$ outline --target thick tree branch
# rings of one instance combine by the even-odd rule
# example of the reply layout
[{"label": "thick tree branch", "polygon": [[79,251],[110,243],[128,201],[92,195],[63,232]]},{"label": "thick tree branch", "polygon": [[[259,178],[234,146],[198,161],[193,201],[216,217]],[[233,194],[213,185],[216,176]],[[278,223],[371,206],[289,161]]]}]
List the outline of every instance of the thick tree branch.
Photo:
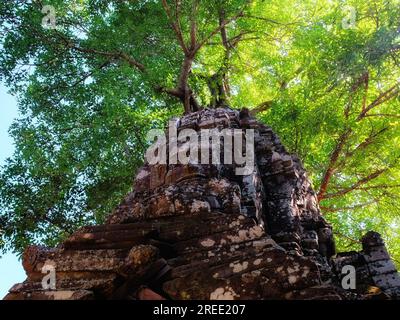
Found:
[{"label": "thick tree branch", "polygon": [[250,110],[250,114],[254,116],[258,114],[259,113],[269,110],[272,106],[273,102],[273,100],[269,100],[261,103],[252,109]]},{"label": "thick tree branch", "polygon": [[59,34],[62,38],[65,43],[66,47],[79,52],[89,54],[98,55],[114,59],[118,59],[122,60],[126,62],[131,66],[138,69],[139,71],[143,72],[147,71],[146,70],[145,66],[126,53],[121,51],[104,51],[91,48],[88,48],[82,47],[78,45],[69,39],[65,38],[63,35]]},{"label": "thick tree branch", "polygon": [[[146,73],[147,71],[144,65],[140,63],[126,53],[121,51],[104,51],[91,48],[87,48],[81,47],[75,44],[69,39],[60,34],[60,36],[67,47],[71,49],[82,53],[102,56],[110,58],[127,62],[130,66],[137,69],[143,73]],[[173,89],[167,88],[157,85],[151,85],[157,92],[162,92],[178,98],[183,102],[185,101],[185,91],[189,92],[189,99],[197,108],[198,105],[194,97],[190,97],[191,93],[190,89],[185,87],[187,87],[188,78],[193,60],[189,52],[189,56],[185,56],[185,58],[182,66],[179,80],[178,87]],[[184,108],[187,110],[187,107]]]},{"label": "thick tree branch", "polygon": [[178,40],[178,42],[182,49],[185,55],[189,55],[189,51],[185,44],[182,31],[180,26],[180,22],[179,11],[180,4],[178,0],[176,0],[175,18],[175,22],[170,8],[166,0],[162,0],[162,4],[172,28],[175,33]]},{"label": "thick tree branch", "polygon": [[198,0],[193,0],[191,17],[191,21],[190,36],[191,42],[190,49],[193,51],[196,46],[197,38],[196,40],[197,30],[197,25],[196,21],[198,6]]},{"label": "thick tree branch", "polygon": [[363,187],[359,187],[354,190],[356,190],[369,191],[367,190],[379,189],[383,190],[396,188],[400,188],[400,184],[394,185],[390,185],[384,184],[382,185],[378,185]]},{"label": "thick tree branch", "polygon": [[162,87],[163,86],[159,86],[155,87],[156,91],[163,93],[164,93],[168,94],[177,98],[182,98],[182,92],[178,89],[174,88],[174,89]]},{"label": "thick tree branch", "polygon": [[320,201],[325,198],[325,194],[327,190],[330,180],[335,170],[335,167],[339,158],[340,154],[352,131],[351,129],[346,129],[340,136],[336,143],[336,145],[334,149],[331,154],[328,166],[326,169],[321,182],[320,188],[318,194],[318,200]]},{"label": "thick tree branch", "polygon": [[[359,183],[363,184],[369,181],[364,182],[363,178],[350,188],[336,193],[326,194],[330,180],[334,172],[337,168],[337,162],[347,140],[352,131],[351,127],[343,133],[339,138],[333,151],[331,154],[329,163],[322,179],[320,189],[318,193],[318,200],[320,201],[327,198],[336,197],[343,195],[353,190],[359,186]],[[360,85],[364,83],[364,92],[362,106],[362,110],[356,120],[359,121],[369,116],[368,112],[375,107],[397,96],[400,91],[397,83],[386,91],[380,94],[373,102],[366,106],[366,98],[368,90],[369,77],[369,73],[365,72],[356,82],[353,86],[351,91],[355,92]],[[354,153],[365,148],[374,142],[377,137],[385,132],[389,128],[385,128],[371,135],[353,150],[345,154],[342,161],[354,155]],[[351,100],[345,110],[345,116],[347,119],[350,106],[351,106]],[[376,172],[365,178],[366,179],[374,179]],[[343,166],[344,162],[340,165]]]}]

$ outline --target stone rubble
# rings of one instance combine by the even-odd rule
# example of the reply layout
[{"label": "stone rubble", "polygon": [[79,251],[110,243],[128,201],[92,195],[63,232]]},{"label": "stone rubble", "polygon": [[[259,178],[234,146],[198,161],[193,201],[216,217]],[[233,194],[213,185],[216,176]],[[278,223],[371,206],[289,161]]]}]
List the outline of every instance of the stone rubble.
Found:
[{"label": "stone rubble", "polygon": [[[26,299],[139,299],[149,294],[141,294],[144,286],[158,298],[180,299],[345,299],[396,298],[400,296],[400,278],[379,234],[372,232],[367,233],[362,240],[363,248],[362,252],[336,253],[331,227],[321,215],[316,195],[299,158],[287,152],[272,129],[250,117],[247,110],[237,111],[226,108],[206,109],[187,115],[176,121],[178,133],[184,129],[200,130],[205,128],[232,129],[255,129],[255,167],[252,175],[240,176],[235,174],[235,165],[166,164],[144,165],[137,173],[133,189],[102,225],[82,227],[56,248],[28,247],[23,256],[23,266],[27,274],[27,280],[11,288],[5,300]],[[341,285],[342,269],[347,264],[356,268],[357,286],[355,290],[344,290]],[[41,268],[50,263],[56,269],[56,290],[44,290],[41,282],[44,276]],[[371,288],[377,288],[378,294],[370,294]]]}]

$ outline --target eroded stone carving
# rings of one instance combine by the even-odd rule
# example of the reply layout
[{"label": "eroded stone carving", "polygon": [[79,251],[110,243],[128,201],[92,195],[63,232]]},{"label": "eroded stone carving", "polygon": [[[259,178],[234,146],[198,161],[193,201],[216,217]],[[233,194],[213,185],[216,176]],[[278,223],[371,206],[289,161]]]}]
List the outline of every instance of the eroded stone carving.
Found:
[{"label": "eroded stone carving", "polygon": [[[400,279],[380,236],[370,231],[363,239],[363,248],[361,252],[340,253],[336,255],[331,227],[321,215],[316,196],[298,157],[288,153],[272,130],[249,116],[246,110],[240,112],[225,108],[202,110],[177,119],[177,130],[211,128],[250,128],[255,130],[255,149],[256,163],[252,175],[235,176],[235,165],[165,164],[145,165],[138,171],[133,189],[108,218],[106,224],[81,228],[56,248],[28,247],[24,253],[23,264],[28,276],[26,281],[11,288],[5,299],[137,299],[143,297],[163,297],[169,299],[365,299],[370,297],[370,286],[379,288],[380,297],[395,298],[399,296]],[[56,291],[43,290],[41,267],[49,260],[53,261],[57,274]],[[342,270],[343,265],[352,265],[356,268],[357,288],[346,292],[341,286]],[[146,294],[140,294],[144,285],[150,289]]]}]

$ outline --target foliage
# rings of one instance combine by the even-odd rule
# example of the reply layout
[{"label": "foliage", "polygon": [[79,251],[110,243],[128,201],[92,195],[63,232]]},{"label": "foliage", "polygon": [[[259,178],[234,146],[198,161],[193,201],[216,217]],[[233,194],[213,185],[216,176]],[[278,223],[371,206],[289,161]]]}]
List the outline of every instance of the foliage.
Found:
[{"label": "foliage", "polygon": [[[5,35],[0,41],[0,77],[19,98],[20,118],[9,128],[17,146],[14,156],[7,161],[0,174],[0,225],[3,241],[0,246],[20,251],[29,243],[54,244],[82,224],[101,222],[131,186],[131,179],[142,160],[145,147],[144,137],[148,129],[163,126],[170,116],[195,110],[200,105],[229,105],[236,108],[248,107],[279,134],[288,149],[301,157],[317,190],[323,212],[336,228],[339,249],[355,248],[362,233],[373,228],[383,234],[395,258],[400,261],[399,188],[399,117],[399,55],[400,47],[399,28],[400,6],[397,0],[374,1],[290,0],[159,1],[153,0],[124,1],[84,0],[14,1],[0,3],[0,32]],[[46,4],[55,6],[57,29],[43,28],[41,8]],[[356,21],[348,23],[354,12]]]}]

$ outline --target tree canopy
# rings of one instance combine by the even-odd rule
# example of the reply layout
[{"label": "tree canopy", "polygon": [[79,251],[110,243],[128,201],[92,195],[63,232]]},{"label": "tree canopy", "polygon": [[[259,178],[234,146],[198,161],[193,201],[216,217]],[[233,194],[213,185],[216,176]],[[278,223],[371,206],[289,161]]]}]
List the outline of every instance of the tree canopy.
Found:
[{"label": "tree canopy", "polygon": [[202,106],[248,107],[257,117],[276,131],[288,149],[302,158],[317,191],[322,212],[335,227],[339,250],[357,247],[360,235],[371,229],[381,232],[395,258],[400,262],[400,164],[399,88],[400,74],[400,3],[396,0],[365,1],[359,0],[223,0],[49,0],[43,1],[11,0],[0,3],[0,78],[19,99],[20,116],[9,130],[17,148],[0,171],[0,247],[20,252],[29,243],[55,244],[81,225],[101,222],[129,189],[136,169],[142,164],[146,142],[144,136],[150,128],[163,127],[169,117],[197,110]]}]

